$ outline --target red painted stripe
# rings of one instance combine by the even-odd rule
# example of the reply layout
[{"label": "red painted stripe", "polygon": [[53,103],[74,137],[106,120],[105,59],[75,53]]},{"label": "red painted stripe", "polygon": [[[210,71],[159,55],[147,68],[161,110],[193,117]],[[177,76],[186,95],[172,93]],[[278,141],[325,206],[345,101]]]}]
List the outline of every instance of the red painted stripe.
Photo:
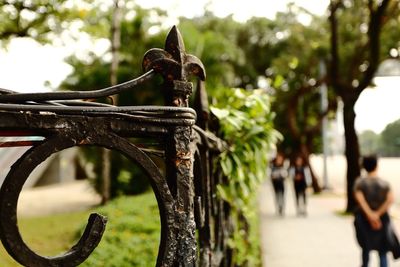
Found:
[{"label": "red painted stripe", "polygon": [[38,134],[34,132],[30,131],[25,131],[22,130],[18,131],[0,131],[0,137],[5,137],[22,136],[37,136]]},{"label": "red painted stripe", "polygon": [[11,147],[18,147],[29,146],[33,146],[35,144],[43,142],[41,141],[10,141],[6,142],[0,142],[0,148]]}]

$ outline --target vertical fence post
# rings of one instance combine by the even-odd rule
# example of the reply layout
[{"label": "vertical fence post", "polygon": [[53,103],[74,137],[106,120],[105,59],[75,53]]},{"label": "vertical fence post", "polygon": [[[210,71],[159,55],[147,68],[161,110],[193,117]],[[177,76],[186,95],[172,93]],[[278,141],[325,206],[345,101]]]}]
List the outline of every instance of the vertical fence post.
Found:
[{"label": "vertical fence post", "polygon": [[[175,227],[178,242],[176,260],[177,266],[196,266],[197,249],[195,233],[196,227],[194,215],[194,197],[193,166],[195,146],[193,128],[192,126],[179,126],[170,128],[170,133],[166,141],[166,169],[167,181],[171,191],[174,195],[176,200]],[[203,80],[205,79],[205,73],[204,68],[200,60],[193,56],[186,54],[184,44],[181,36],[176,27],[173,27],[167,37],[165,45],[165,50],[157,49],[152,49],[147,52],[144,58],[143,65],[145,70],[152,69],[161,74],[164,79],[163,87],[166,105],[178,107],[189,107],[189,97],[192,93],[193,85],[188,79],[189,75],[194,75]]]}]

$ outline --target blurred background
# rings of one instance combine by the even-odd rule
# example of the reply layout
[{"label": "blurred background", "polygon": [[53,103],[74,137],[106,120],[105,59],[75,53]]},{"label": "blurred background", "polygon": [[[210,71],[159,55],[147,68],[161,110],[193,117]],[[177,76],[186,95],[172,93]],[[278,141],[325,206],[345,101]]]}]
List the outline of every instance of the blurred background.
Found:
[{"label": "blurred background", "polygon": [[[379,174],[390,182],[396,199],[393,209],[394,223],[400,227],[400,106],[397,102],[400,98],[400,2],[396,0],[245,1],[199,0],[194,2],[174,0],[155,1],[129,0],[28,0],[0,0],[0,87],[21,92],[98,89],[129,80],[142,74],[141,64],[144,53],[150,48],[163,47],[166,34],[173,25],[177,25],[183,36],[187,52],[201,59],[207,72],[207,88],[211,105],[221,106],[224,93],[235,88],[242,88],[249,92],[258,89],[269,96],[269,118],[281,137],[275,148],[264,152],[272,159],[278,150],[290,161],[300,153],[310,166],[313,179],[308,218],[299,218],[294,215],[291,182],[287,181],[287,217],[278,219],[274,213],[274,200],[269,178],[260,187],[259,208],[261,253],[249,256],[256,258],[253,266],[356,266],[360,258],[352,227],[352,217],[346,213],[354,208],[355,203],[351,192],[355,180],[360,174],[358,160],[362,155],[375,154],[380,156]],[[111,154],[111,184],[106,201],[101,186],[100,168],[102,159],[97,148],[67,149],[52,156],[32,173],[20,197],[18,209],[22,234],[29,244],[43,254],[54,255],[68,248],[82,230],[89,210],[97,209],[128,224],[115,223],[86,266],[154,266],[159,236],[158,208],[147,181],[140,171],[121,155]],[[119,105],[159,104],[163,99],[156,89],[124,93],[118,100]],[[29,147],[0,148],[0,184],[11,166]],[[0,256],[0,266],[19,266],[2,250]],[[121,216],[126,212],[137,216],[129,223]],[[125,246],[128,252],[121,252],[117,246]],[[155,220],[150,223],[145,219],[151,216]],[[128,255],[142,255],[140,260]],[[111,203],[98,208],[110,199]],[[38,236],[41,231],[48,233]]]}]

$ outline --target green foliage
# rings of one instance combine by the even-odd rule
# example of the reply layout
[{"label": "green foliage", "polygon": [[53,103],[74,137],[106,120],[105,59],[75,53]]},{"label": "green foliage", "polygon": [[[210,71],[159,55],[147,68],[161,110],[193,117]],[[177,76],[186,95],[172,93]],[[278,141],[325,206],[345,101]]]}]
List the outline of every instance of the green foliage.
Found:
[{"label": "green foliage", "polygon": [[218,99],[217,105],[211,107],[212,113],[219,119],[221,136],[228,144],[230,149],[221,154],[220,163],[224,174],[228,180],[227,185],[218,185],[218,191],[220,196],[231,205],[235,224],[233,237],[230,241],[230,246],[235,250],[234,261],[238,266],[242,266],[245,262],[250,266],[258,266],[260,257],[258,243],[258,228],[255,223],[256,213],[256,193],[259,186],[266,176],[269,153],[280,137],[279,133],[274,130],[272,122],[274,116],[270,109],[270,97],[260,90],[247,91],[242,89],[224,89],[222,94]]},{"label": "green foliage", "polygon": [[[123,9],[123,19],[121,25],[121,46],[119,50],[119,54],[120,62],[118,70],[118,82],[123,82],[139,76],[143,73],[141,67],[142,59],[144,54],[148,49],[156,47],[162,47],[166,33],[161,31],[154,35],[149,34],[150,27],[160,27],[160,22],[156,21],[152,22],[151,15],[155,12],[162,18],[163,12],[157,11],[145,10],[135,5],[133,9]],[[66,61],[74,67],[74,72],[66,78],[61,87],[64,89],[75,90],[86,90],[103,88],[110,85],[110,64],[107,51],[105,55],[98,56],[94,53],[90,53],[84,58],[79,58],[76,56],[72,56]],[[114,197],[123,194],[136,194],[141,193],[149,188],[149,184],[148,180],[138,167],[117,152],[112,152],[111,167],[111,196]],[[118,105],[125,106],[131,105],[162,104],[162,92],[158,88],[159,80],[136,88],[134,92],[131,91],[120,94],[118,100]],[[111,16],[111,9],[96,9],[96,4],[84,17],[86,23],[84,29],[97,38],[105,38],[109,29],[109,24]],[[95,166],[96,171],[95,188],[100,190],[101,176],[101,152],[95,148],[85,148],[85,155]],[[133,12],[135,14],[133,17],[128,14]],[[102,99],[99,101],[106,101],[108,100]]]},{"label": "green foliage", "polygon": [[368,130],[363,132],[358,136],[360,141],[360,149],[362,155],[375,154],[385,157],[400,157],[400,119],[387,125],[383,131],[379,134],[377,134],[372,131]]},{"label": "green foliage", "polygon": [[376,154],[379,152],[381,146],[380,141],[381,143],[381,136],[370,130],[367,130],[359,134],[359,142],[361,155],[365,155]]},{"label": "green foliage", "polygon": [[[40,42],[47,42],[55,37],[55,33],[59,33],[63,30],[68,28],[70,24],[75,20],[81,19],[85,15],[85,10],[72,3],[72,1],[56,0],[32,0],[28,1],[24,0],[0,0],[0,21],[2,22],[0,25],[0,40],[7,42],[10,39],[16,37],[30,37]],[[84,6],[85,0],[82,0],[80,7]]]},{"label": "green foliage", "polygon": [[[136,195],[144,192],[150,188],[150,184],[149,179],[146,174],[142,171],[140,167],[122,154],[117,151],[111,151],[111,178],[110,193],[112,198],[123,195]],[[99,194],[102,189],[102,160],[101,147],[90,146],[81,148],[86,159],[94,164],[94,171],[96,176],[93,182],[94,187]]]},{"label": "green foliage", "polygon": [[[327,62],[328,40],[327,24],[324,18],[310,14],[292,5],[292,7],[288,12],[278,14],[275,23],[275,37],[277,44],[275,48],[279,54],[273,58],[266,77],[275,98],[272,108],[277,115],[274,121],[276,128],[286,137],[280,145],[280,150],[288,155],[297,154],[300,150],[304,152],[300,147],[305,146],[311,152],[318,152],[320,141],[320,125],[322,119],[320,105],[320,94],[319,90],[320,82],[324,77],[319,68],[320,62]],[[301,16],[306,16],[312,21],[306,25],[299,20]],[[335,95],[329,94],[329,101],[335,103]]]},{"label": "green foliage", "polygon": [[[160,238],[160,224],[158,208],[153,192],[133,197],[119,197],[97,211],[98,212],[108,217],[108,221],[105,233],[99,245],[88,259],[80,266],[97,267],[103,266],[112,267],[126,267],[130,266],[141,267],[155,266]],[[83,229],[78,233],[80,235]]]},{"label": "green foliage", "polygon": [[[305,128],[316,127],[316,133],[308,134],[307,138],[312,141],[314,152],[318,142],[319,109],[318,92],[313,89],[298,100],[295,119],[301,136],[294,137],[288,129],[287,120],[287,110],[288,100],[302,87],[311,85],[317,88],[316,83],[318,73],[317,66],[321,55],[327,51],[327,31],[323,19],[313,16],[311,25],[305,25],[299,22],[298,17],[303,12],[292,8],[290,12],[279,14],[275,21],[264,18],[254,18],[244,23],[237,23],[231,16],[220,18],[207,11],[204,16],[192,19],[180,18],[179,27],[185,42],[187,52],[201,58],[207,73],[207,86],[210,97],[218,97],[220,93],[218,88],[229,87],[257,88],[260,80],[268,81],[269,88],[274,87],[276,100],[272,110],[279,115],[275,119],[277,128],[284,133],[286,147],[295,148],[305,139],[303,132]],[[118,81],[123,82],[141,74],[140,66],[144,51],[154,47],[162,47],[166,35],[161,24],[166,15],[158,10],[144,10],[134,4],[132,9],[125,8],[121,29],[120,67],[118,73]],[[75,70],[63,84],[63,88],[83,90],[93,88],[100,88],[108,85],[110,63],[107,54],[102,58],[91,53],[85,60],[73,57],[68,60]],[[162,104],[162,94],[156,83],[122,95],[118,98],[121,105]],[[109,31],[110,9],[95,9],[88,12],[84,29],[96,37],[104,38]],[[150,29],[156,29],[160,31],[150,34]],[[122,170],[129,170],[128,166],[122,166]],[[156,16],[157,20],[149,19]]]},{"label": "green foliage", "polygon": [[382,142],[381,154],[385,156],[396,156],[396,157],[400,156],[400,119],[399,119],[387,125],[381,134],[381,144]]},{"label": "green foliage", "polygon": [[238,32],[241,26],[238,22],[234,21],[231,17],[221,18],[217,17],[211,13],[206,13],[205,16],[192,19],[180,18],[179,28],[185,40],[186,51],[200,58],[206,69],[207,75],[206,83],[210,94],[213,95],[215,90],[222,86],[236,86],[235,78],[237,73],[236,69],[240,66],[245,66],[246,60],[243,50],[236,41]]},{"label": "green foliage", "polygon": [[[124,9],[121,25],[121,45],[119,51],[119,55],[118,82],[124,82],[143,74],[141,67],[143,56],[148,49],[156,47],[163,47],[165,32],[161,31],[155,34],[149,34],[149,29],[153,27],[160,27],[160,22],[152,22],[150,18],[152,13],[150,10],[145,10],[136,6],[131,10]],[[110,85],[110,51],[106,51],[104,55],[97,55],[90,51],[85,57],[74,55],[67,59],[67,62],[74,67],[74,72],[66,78],[61,87],[64,89],[75,90],[86,90],[102,88]],[[91,34],[92,38],[108,38],[110,28],[111,9],[106,9],[102,12],[95,7],[87,13],[87,18],[83,21],[87,24],[82,29]],[[161,92],[150,88],[156,87],[156,84],[151,84],[144,88],[139,88],[133,92],[128,92],[120,96],[119,101],[119,105],[136,105],[152,103],[159,100]],[[127,15],[132,12],[136,15],[132,17]]]},{"label": "green foliage", "polygon": [[[390,1],[384,12],[383,18],[378,21],[375,19],[374,28],[380,23],[382,30],[377,35],[371,34],[371,29],[369,29],[372,13],[375,12],[382,2],[377,0],[369,1],[348,0],[342,5],[336,14],[338,22],[338,36],[339,46],[338,51],[340,59],[338,69],[339,78],[342,86],[352,90],[352,87],[357,87],[359,83],[364,77],[369,67],[375,68],[385,59],[389,57],[389,51],[393,49],[397,50],[399,46],[400,34],[398,27],[400,11],[400,6],[398,1]],[[369,48],[370,45],[376,37],[379,41],[379,47]],[[372,55],[377,57],[373,59]],[[370,80],[366,87],[372,81]]]}]

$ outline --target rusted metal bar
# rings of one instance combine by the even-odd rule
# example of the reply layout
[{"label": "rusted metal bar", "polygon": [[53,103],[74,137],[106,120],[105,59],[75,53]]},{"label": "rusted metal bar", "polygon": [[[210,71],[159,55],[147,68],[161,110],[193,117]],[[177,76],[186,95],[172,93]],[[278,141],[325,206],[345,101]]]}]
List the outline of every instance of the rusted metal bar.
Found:
[{"label": "rusted metal bar", "polygon": [[0,148],[13,147],[17,147],[32,146],[41,143],[41,141],[38,141],[29,140],[25,141],[12,141],[0,142]]}]

